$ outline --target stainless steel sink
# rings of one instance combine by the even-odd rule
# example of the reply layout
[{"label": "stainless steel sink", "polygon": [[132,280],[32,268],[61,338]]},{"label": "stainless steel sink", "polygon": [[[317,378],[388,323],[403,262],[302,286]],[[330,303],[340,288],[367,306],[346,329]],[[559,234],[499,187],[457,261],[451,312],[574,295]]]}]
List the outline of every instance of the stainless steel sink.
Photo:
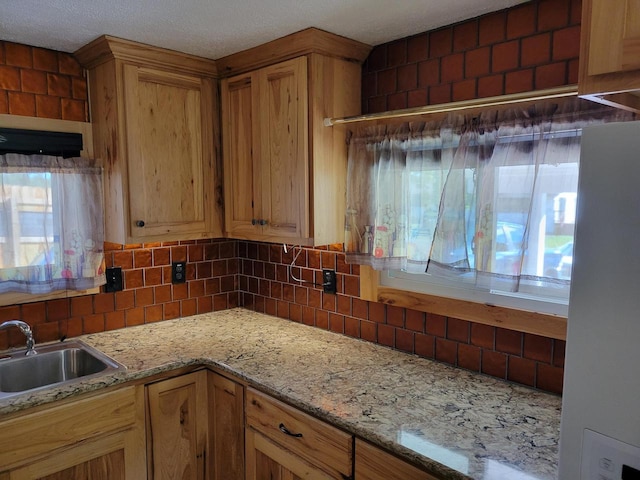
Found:
[{"label": "stainless steel sink", "polygon": [[79,341],[71,341],[48,345],[41,345],[37,347],[37,354],[26,356],[26,350],[12,351],[5,357],[0,357],[0,399],[26,392],[53,386],[66,384],[119,370],[124,370],[124,367],[97,350]]}]

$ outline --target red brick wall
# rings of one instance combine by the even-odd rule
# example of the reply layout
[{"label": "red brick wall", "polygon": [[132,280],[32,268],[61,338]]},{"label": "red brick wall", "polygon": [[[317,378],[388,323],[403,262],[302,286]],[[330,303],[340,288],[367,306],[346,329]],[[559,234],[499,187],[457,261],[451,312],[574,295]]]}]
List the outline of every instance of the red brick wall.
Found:
[{"label": "red brick wall", "polygon": [[363,68],[363,113],[370,113],[536,90],[577,83],[581,8],[581,0],[535,0],[525,4],[442,28],[374,47]]},{"label": "red brick wall", "polygon": [[87,88],[85,76],[80,64],[69,54],[0,40],[0,114],[31,116],[84,122],[88,120]]},{"label": "red brick wall", "polygon": [[[234,307],[238,304],[237,281],[238,262],[235,241],[202,240],[196,241],[133,245],[105,244],[106,265],[123,267],[124,291],[115,293],[110,293],[0,307],[0,322],[11,319],[22,319],[33,325],[36,342],[43,342],[162,320]],[[0,41],[0,113],[79,121],[87,121],[88,104],[87,85],[84,72],[72,55],[30,46]],[[179,285],[171,285],[170,263],[174,261],[187,261],[187,283]],[[0,336],[0,349],[24,344],[24,337],[17,331],[1,331]]]}]

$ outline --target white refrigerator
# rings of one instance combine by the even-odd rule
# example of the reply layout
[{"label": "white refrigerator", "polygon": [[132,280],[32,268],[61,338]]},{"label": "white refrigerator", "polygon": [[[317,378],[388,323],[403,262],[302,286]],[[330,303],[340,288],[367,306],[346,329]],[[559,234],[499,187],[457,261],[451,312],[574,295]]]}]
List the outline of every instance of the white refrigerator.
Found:
[{"label": "white refrigerator", "polygon": [[585,128],[582,137],[575,242],[569,310],[561,425],[559,480],[640,480],[640,121],[609,124]]}]

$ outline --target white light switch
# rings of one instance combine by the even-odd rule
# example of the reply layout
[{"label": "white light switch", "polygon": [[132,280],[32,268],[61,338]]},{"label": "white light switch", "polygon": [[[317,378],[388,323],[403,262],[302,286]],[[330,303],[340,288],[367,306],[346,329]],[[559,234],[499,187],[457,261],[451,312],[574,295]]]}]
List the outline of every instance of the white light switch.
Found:
[{"label": "white light switch", "polygon": [[620,441],[585,428],[583,438],[581,469],[581,480],[623,480],[622,474],[624,465],[625,466],[640,470],[640,448]]}]

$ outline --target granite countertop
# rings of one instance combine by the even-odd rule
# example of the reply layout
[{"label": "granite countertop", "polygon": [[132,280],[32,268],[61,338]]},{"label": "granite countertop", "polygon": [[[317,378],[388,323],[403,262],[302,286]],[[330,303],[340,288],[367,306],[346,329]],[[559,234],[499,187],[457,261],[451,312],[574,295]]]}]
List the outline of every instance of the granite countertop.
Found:
[{"label": "granite countertop", "polygon": [[558,397],[355,339],[243,309],[239,308],[80,337],[82,341],[100,350],[127,367],[127,371],[103,376],[62,387],[56,387],[0,401],[0,415],[81,393],[191,365],[210,365],[232,374],[279,398],[366,440],[373,442],[427,467],[444,479],[513,480],[551,480],[556,478],[561,401]]}]

